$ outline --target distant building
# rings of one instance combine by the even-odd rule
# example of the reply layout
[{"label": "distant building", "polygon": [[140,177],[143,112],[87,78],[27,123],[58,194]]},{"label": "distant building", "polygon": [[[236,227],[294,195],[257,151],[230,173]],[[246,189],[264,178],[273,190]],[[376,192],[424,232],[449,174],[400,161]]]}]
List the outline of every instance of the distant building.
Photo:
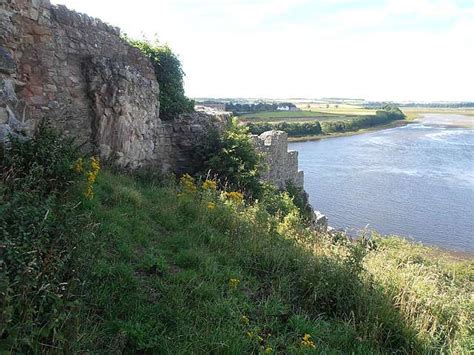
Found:
[{"label": "distant building", "polygon": [[279,106],[277,107],[277,111],[300,111],[300,109],[296,107],[291,106],[291,107],[287,105],[282,105],[284,106]]}]

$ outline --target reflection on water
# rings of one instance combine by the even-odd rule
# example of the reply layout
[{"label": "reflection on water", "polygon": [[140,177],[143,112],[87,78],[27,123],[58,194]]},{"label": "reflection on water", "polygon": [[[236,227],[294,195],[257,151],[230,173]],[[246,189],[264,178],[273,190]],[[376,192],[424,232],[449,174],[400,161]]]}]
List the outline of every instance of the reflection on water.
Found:
[{"label": "reflection on water", "polygon": [[474,118],[454,115],[427,115],[419,122],[402,127],[353,136],[290,144],[290,149],[299,150],[300,168],[305,171],[305,187],[310,195],[310,200],[314,207],[327,215],[331,225],[337,228],[361,229],[367,225],[385,234],[396,234],[410,237],[419,241],[452,249],[474,251],[474,130],[455,126],[458,119],[465,128],[467,122],[474,122]]}]

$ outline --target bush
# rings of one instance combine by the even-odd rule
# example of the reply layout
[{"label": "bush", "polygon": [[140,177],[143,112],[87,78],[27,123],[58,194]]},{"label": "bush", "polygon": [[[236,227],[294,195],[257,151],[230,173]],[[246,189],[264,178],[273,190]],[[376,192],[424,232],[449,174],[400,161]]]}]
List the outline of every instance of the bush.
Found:
[{"label": "bush", "polygon": [[249,129],[252,134],[260,134],[266,131],[272,130],[276,130],[285,131],[290,136],[318,135],[322,133],[322,129],[320,124],[317,120],[312,122],[282,122],[271,124],[273,123],[249,123],[248,125]]},{"label": "bush", "polygon": [[10,142],[3,149],[5,150],[1,169],[2,179],[10,192],[17,191],[28,191],[46,194],[63,189],[74,180],[75,174],[72,168],[79,155],[74,143],[73,139],[60,137],[45,121],[40,126],[36,135],[30,140],[19,138],[11,137]]},{"label": "bush", "polygon": [[77,175],[72,168],[78,155],[71,140],[59,137],[56,132],[43,123],[37,134],[30,140],[22,140],[12,137],[4,152],[1,164],[0,197],[0,351],[5,350],[22,353],[37,352],[44,346],[60,344],[65,341],[62,330],[71,315],[71,311],[66,309],[71,307],[69,292],[73,279],[70,264],[76,241],[72,238],[77,234],[80,220],[73,211],[75,204],[67,202],[63,196],[67,187],[73,183]]},{"label": "bush", "polygon": [[230,128],[221,135],[214,131],[210,132],[195,149],[195,160],[202,162],[202,166],[197,173],[201,175],[216,175],[222,185],[224,185],[231,189],[244,191],[248,197],[252,197],[257,198],[260,194],[262,189],[259,172],[260,156],[255,149],[253,145],[251,136],[249,135],[248,128],[242,125],[238,125],[236,120],[234,119]]},{"label": "bush", "polygon": [[164,120],[171,120],[183,113],[194,112],[194,101],[187,98],[185,95],[183,83],[184,72],[180,60],[167,45],[153,44],[146,41],[133,40],[129,40],[130,44],[138,49],[149,58],[154,68],[157,80],[160,86],[159,101],[160,99],[160,117]]}]

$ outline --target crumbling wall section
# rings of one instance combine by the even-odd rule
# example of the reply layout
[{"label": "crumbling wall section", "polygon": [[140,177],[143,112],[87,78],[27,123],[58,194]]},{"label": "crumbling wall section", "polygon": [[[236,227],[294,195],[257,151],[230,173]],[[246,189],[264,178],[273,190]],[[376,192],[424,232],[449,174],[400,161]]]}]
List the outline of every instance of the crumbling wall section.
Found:
[{"label": "crumbling wall section", "polygon": [[120,30],[91,17],[71,11],[63,6],[52,6],[48,0],[0,0],[0,53],[8,65],[0,65],[0,91],[15,93],[15,99],[0,100],[1,134],[16,133],[22,131],[31,135],[42,120],[47,119],[51,125],[67,135],[73,136],[77,144],[97,153],[103,158],[113,158],[119,166],[134,168],[163,161],[166,166],[166,156],[162,151],[160,143],[159,88],[152,65],[147,58],[120,38]]},{"label": "crumbling wall section", "polygon": [[69,10],[63,6],[52,6],[48,0],[0,0],[0,140],[5,140],[8,134],[33,133],[41,120],[45,119],[62,132],[75,138],[77,144],[97,153],[103,158],[112,160],[120,166],[133,169],[145,166],[156,168],[164,172],[184,172],[192,167],[192,148],[203,132],[213,125],[221,129],[225,126],[229,116],[225,113],[215,114],[204,112],[183,115],[168,123],[159,119],[159,88],[151,62],[137,49],[132,47],[121,38],[119,29],[106,24],[99,20]]},{"label": "crumbling wall section", "polygon": [[283,189],[290,183],[298,187],[303,187],[304,179],[304,173],[298,169],[298,151],[292,151],[288,152],[288,136],[286,132],[273,130],[265,132],[258,136],[254,136],[254,143],[257,150],[263,154],[265,167],[262,172],[262,179],[272,183],[279,188]]}]

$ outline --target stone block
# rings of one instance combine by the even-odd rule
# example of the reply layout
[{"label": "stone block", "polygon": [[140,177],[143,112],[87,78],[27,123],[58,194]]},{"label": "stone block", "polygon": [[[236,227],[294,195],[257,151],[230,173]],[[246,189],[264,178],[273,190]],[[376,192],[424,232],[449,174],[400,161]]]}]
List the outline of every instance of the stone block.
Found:
[{"label": "stone block", "polygon": [[13,74],[16,70],[16,64],[12,56],[8,50],[2,47],[0,47],[0,73]]},{"label": "stone block", "polygon": [[4,107],[0,107],[0,124],[6,124],[8,121],[9,116],[8,113],[7,109]]}]

